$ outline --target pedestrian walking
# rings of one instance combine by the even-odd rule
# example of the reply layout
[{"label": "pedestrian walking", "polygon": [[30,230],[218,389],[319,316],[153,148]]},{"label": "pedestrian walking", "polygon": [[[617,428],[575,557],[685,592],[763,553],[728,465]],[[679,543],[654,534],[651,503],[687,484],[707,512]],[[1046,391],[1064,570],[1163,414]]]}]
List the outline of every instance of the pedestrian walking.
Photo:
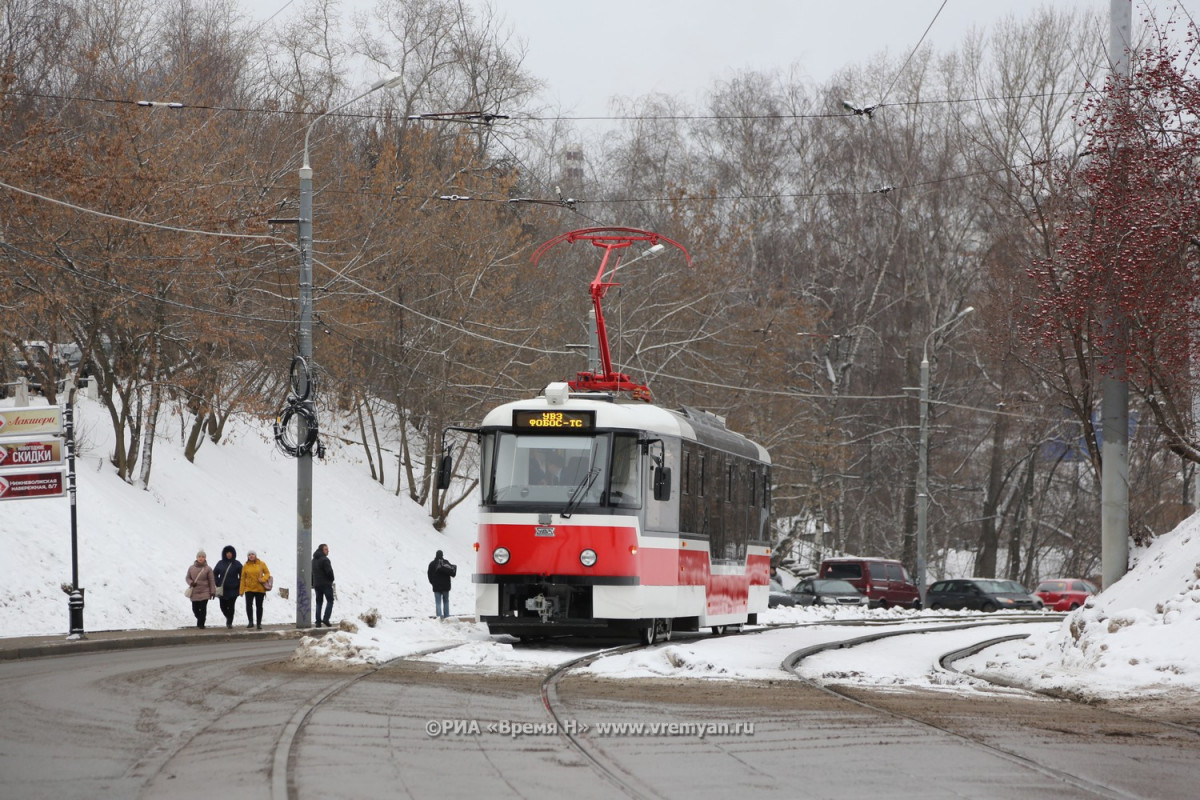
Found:
[{"label": "pedestrian walking", "polygon": [[184,593],[191,599],[192,610],[196,620],[196,627],[203,629],[206,625],[207,603],[216,593],[216,586],[213,571],[207,564],[205,551],[201,550],[197,552],[195,563],[188,568],[186,576],[187,588]]},{"label": "pedestrian walking", "polygon": [[272,588],[273,580],[265,562],[258,559],[255,551],[251,550],[247,554],[247,560],[242,567],[239,593],[245,597],[245,604],[248,621],[247,628],[253,628],[262,629],[263,604],[266,593]]},{"label": "pedestrian walking", "polygon": [[227,629],[232,627],[236,609],[237,600],[239,596],[242,568],[241,562],[237,560],[237,550],[231,545],[227,545],[222,552],[222,558],[213,568],[220,608],[225,618]]},{"label": "pedestrian walking", "polygon": [[433,589],[435,600],[435,615],[440,618],[446,618],[449,614],[449,594],[451,589],[452,579],[456,574],[457,567],[443,557],[443,551],[438,550],[434,558],[430,563],[427,570],[428,579]]},{"label": "pedestrian walking", "polygon": [[[329,548],[327,544],[321,543],[313,553],[311,582],[315,595],[315,626],[331,627],[331,616],[335,598],[334,587],[334,574],[329,557]],[[324,615],[322,618],[322,609],[324,603]]]}]

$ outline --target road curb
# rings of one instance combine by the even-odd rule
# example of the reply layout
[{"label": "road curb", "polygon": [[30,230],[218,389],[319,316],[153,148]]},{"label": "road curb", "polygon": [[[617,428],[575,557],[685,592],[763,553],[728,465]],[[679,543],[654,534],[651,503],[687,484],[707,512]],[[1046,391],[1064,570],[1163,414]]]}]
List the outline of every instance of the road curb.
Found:
[{"label": "road curb", "polygon": [[147,635],[142,632],[132,632],[127,636],[114,635],[110,632],[105,632],[103,638],[64,639],[58,642],[43,642],[6,646],[0,639],[0,661],[20,660],[54,656],[144,648],[210,643],[244,642],[248,640],[293,639],[297,640],[305,636],[320,638],[335,628],[315,628],[311,629],[273,630],[250,630],[223,632],[215,631],[210,633],[188,630]]}]

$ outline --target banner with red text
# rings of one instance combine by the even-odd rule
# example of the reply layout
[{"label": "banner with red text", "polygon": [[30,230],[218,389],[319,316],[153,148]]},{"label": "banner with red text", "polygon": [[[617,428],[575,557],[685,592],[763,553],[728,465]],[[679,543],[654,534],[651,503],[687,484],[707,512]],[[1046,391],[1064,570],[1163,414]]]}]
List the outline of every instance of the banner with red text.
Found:
[{"label": "banner with red text", "polygon": [[63,464],[64,458],[63,440],[55,437],[45,437],[34,439],[9,440],[0,437],[0,471],[8,468],[53,466]]},{"label": "banner with red text", "polygon": [[8,500],[53,497],[63,497],[66,492],[66,481],[63,471],[46,471],[42,472],[8,473],[0,475],[0,501]]}]

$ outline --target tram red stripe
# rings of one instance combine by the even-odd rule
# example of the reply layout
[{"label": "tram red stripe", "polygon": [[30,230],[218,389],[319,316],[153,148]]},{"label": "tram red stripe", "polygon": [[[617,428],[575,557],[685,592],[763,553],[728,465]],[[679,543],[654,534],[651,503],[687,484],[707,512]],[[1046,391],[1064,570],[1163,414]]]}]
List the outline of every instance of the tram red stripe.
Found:
[{"label": "tram red stripe", "polygon": [[[748,555],[746,572],[739,574],[712,574],[708,550],[695,541],[679,541],[675,547],[638,547],[636,554],[630,550],[638,545],[637,530],[632,527],[582,525],[554,526],[554,536],[537,536],[537,526],[525,524],[485,524],[480,525],[476,572],[489,575],[555,575],[621,577],[640,576],[642,585],[671,586],[706,586],[711,614],[745,612],[749,585],[767,585],[769,581],[769,555]],[[580,564],[579,555],[585,547],[596,551],[598,557],[595,566],[588,568]],[[511,556],[507,564],[497,565],[491,556],[497,546],[507,547]]]}]

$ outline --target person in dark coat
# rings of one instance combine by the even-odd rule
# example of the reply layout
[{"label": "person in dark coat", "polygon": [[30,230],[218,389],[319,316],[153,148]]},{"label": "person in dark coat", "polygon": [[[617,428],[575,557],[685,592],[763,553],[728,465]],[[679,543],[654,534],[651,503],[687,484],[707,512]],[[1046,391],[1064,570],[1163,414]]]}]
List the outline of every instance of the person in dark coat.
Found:
[{"label": "person in dark coat", "polygon": [[451,589],[452,578],[456,575],[456,566],[446,560],[443,556],[443,551],[438,550],[434,559],[428,566],[427,574],[435,596],[435,615],[440,618],[446,618],[449,614],[449,593]]},{"label": "person in dark coat", "polygon": [[241,562],[237,560],[237,550],[231,545],[227,545],[222,552],[222,558],[213,569],[217,587],[217,595],[221,611],[225,617],[227,629],[232,627],[240,587],[242,566]]},{"label": "person in dark coat", "polygon": [[[312,562],[311,582],[315,595],[315,626],[331,626],[330,620],[334,603],[334,574],[329,557],[329,548],[327,544],[321,543],[314,552]],[[324,602],[324,615],[322,618],[322,608]]]}]

